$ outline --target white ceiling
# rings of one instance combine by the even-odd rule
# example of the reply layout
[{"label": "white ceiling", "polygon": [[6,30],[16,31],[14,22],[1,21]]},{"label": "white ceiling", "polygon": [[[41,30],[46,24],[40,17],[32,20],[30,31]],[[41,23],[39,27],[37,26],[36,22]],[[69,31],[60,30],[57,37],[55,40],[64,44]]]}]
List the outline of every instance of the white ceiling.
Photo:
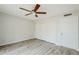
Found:
[{"label": "white ceiling", "polygon": [[47,14],[43,14],[42,16],[42,14],[37,16],[40,16],[37,18],[33,15],[25,16],[23,16],[29,12],[21,10],[18,8],[21,7],[31,10],[33,9],[35,5],[33,4],[0,4],[0,12],[3,12],[8,14],[13,15],[27,19],[33,19],[31,20],[38,19],[45,19],[52,16],[57,16],[55,15],[61,14],[70,13],[74,11],[78,11],[79,9],[79,5],[77,4],[41,4],[41,6],[38,11],[42,11],[47,12]]}]

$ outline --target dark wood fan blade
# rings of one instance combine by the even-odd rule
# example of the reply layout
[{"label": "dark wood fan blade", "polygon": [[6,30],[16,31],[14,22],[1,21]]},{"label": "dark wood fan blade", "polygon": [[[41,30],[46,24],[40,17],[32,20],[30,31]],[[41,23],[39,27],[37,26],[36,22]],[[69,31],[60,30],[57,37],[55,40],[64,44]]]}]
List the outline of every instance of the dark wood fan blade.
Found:
[{"label": "dark wood fan blade", "polygon": [[38,14],[46,14],[46,12],[35,12]]},{"label": "dark wood fan blade", "polygon": [[24,10],[29,12],[33,12],[24,8],[19,7],[21,8],[18,9]]},{"label": "dark wood fan blade", "polygon": [[29,13],[24,15],[27,16],[33,13]]},{"label": "dark wood fan blade", "polygon": [[34,9],[34,12],[36,12],[40,6],[41,5],[37,4],[36,5]]}]

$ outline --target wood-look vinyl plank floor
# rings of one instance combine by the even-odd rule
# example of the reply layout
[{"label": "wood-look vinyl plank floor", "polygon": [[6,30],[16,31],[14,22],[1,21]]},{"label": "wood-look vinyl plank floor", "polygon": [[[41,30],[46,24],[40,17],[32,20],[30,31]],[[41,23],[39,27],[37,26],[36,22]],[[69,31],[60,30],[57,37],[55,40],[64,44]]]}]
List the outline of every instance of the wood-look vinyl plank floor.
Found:
[{"label": "wood-look vinyl plank floor", "polygon": [[79,55],[79,52],[73,49],[67,48],[62,46],[58,46],[55,44],[47,42],[42,40],[36,39],[30,39],[32,40],[27,40],[20,42],[8,45],[2,46],[0,48],[0,55]]}]

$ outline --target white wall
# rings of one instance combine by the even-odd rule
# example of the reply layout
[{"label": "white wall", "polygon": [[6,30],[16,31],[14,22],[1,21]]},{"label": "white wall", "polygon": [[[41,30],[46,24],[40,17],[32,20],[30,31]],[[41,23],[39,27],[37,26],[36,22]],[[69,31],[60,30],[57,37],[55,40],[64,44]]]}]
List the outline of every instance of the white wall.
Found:
[{"label": "white wall", "polygon": [[[18,18],[18,17],[13,16],[2,13],[0,13],[0,45],[3,45],[16,42],[25,40],[35,38],[41,39],[52,43],[60,44],[62,42],[60,39],[58,42],[58,36],[57,38],[58,31],[57,33],[58,29],[57,30],[58,26],[57,28],[58,24],[57,22],[61,19],[65,19],[61,17],[59,17],[46,19],[42,20],[43,19],[38,20],[35,22],[31,20]],[[73,16],[74,17],[70,17],[70,19],[74,18],[74,19],[78,19],[77,18]],[[76,24],[76,20],[75,20],[75,24]],[[69,19],[68,17],[67,19]],[[78,45],[78,42],[77,43]]]},{"label": "white wall", "polygon": [[49,20],[46,19],[44,20],[37,20],[36,22],[36,26],[35,37],[40,39],[45,40],[49,42],[56,43],[56,20],[54,19],[47,19]]},{"label": "white wall", "polygon": [[78,17],[78,48],[79,46],[79,15]]},{"label": "white wall", "polygon": [[32,39],[34,35],[33,36],[34,32],[34,22],[30,20],[18,18],[18,17],[13,16],[2,13],[0,13],[0,45],[3,45],[16,42],[29,39]]},{"label": "white wall", "polygon": [[[56,17],[56,18],[45,19],[45,20],[43,20],[42,19],[37,21],[36,21],[36,31],[35,31],[35,37],[40,39],[43,40],[57,44],[57,45],[62,45],[62,46],[69,47],[69,48],[78,48],[78,17],[77,16],[68,16],[68,17]],[[58,24],[59,22],[62,22],[62,20],[67,21],[63,23],[62,23],[62,27],[61,24]],[[62,36],[62,38],[59,38],[58,35],[60,35],[60,37]],[[61,27],[60,28],[58,28],[59,26],[60,25]],[[68,29],[67,31],[66,29]],[[63,37],[62,35],[64,35]],[[74,43],[75,40],[75,43]],[[66,23],[66,22],[68,22]],[[65,27],[67,27],[65,28]],[[68,32],[70,32],[68,33]],[[68,36],[68,35],[70,35]],[[64,19],[65,19],[65,20]],[[66,30],[66,31],[65,30]],[[60,32],[60,33],[59,33]],[[70,39],[69,38],[70,38]]]}]

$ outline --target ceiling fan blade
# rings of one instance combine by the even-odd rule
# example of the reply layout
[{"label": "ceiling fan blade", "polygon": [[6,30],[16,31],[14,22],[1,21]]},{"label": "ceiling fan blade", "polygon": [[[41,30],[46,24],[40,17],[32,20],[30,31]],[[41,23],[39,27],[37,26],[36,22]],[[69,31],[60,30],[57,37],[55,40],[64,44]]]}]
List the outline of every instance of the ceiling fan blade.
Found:
[{"label": "ceiling fan blade", "polygon": [[37,4],[36,5],[34,9],[34,12],[36,12],[40,6],[41,5]]},{"label": "ceiling fan blade", "polygon": [[46,14],[46,12],[35,12],[38,14]]},{"label": "ceiling fan blade", "polygon": [[24,15],[27,16],[33,13],[29,13]]},{"label": "ceiling fan blade", "polygon": [[19,7],[21,8],[18,9],[24,10],[29,12],[33,12],[24,8]]}]

